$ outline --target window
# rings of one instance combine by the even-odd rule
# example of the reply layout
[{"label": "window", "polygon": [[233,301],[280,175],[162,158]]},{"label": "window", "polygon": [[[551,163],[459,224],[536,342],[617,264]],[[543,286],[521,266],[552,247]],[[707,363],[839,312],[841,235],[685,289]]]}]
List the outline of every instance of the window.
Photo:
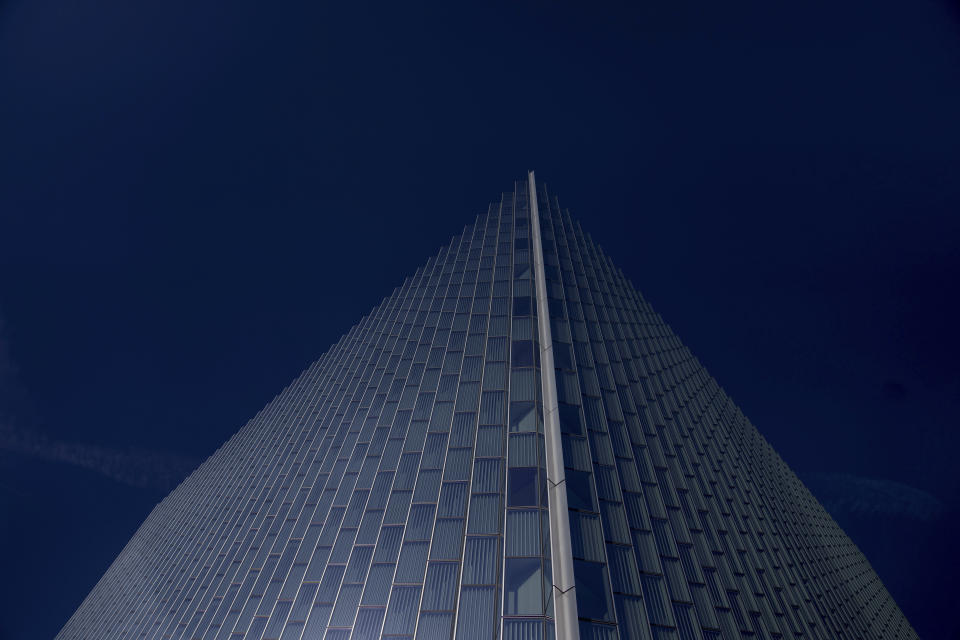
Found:
[{"label": "window", "polygon": [[399,587],[394,587],[383,631],[384,634],[412,635],[415,630],[421,587]]},{"label": "window", "polygon": [[528,367],[534,365],[533,343],[528,340],[512,341],[512,356],[511,363],[514,368],[521,367]]},{"label": "window", "polygon": [[499,542],[499,537],[468,537],[465,542],[464,557],[464,564],[462,581],[464,585],[475,584],[495,584],[497,577],[497,572],[499,561],[499,554],[498,550]]},{"label": "window", "polygon": [[554,342],[553,347],[554,365],[556,369],[570,370],[574,370],[572,355],[570,345],[562,343]]},{"label": "window", "polygon": [[531,313],[531,299],[526,296],[515,298],[513,302],[513,316],[529,316]]},{"label": "window", "polygon": [[543,615],[543,603],[541,563],[540,558],[510,558],[505,561],[504,590],[504,615]]},{"label": "window", "polygon": [[540,535],[541,518],[539,509],[507,510],[506,545],[506,556],[535,556],[541,554]]},{"label": "window", "polygon": [[584,435],[583,430],[583,424],[581,418],[579,406],[560,403],[558,406],[558,418],[562,432],[578,435]]},{"label": "window", "polygon": [[598,512],[597,505],[594,497],[592,475],[590,472],[578,471],[567,469],[565,474],[567,489],[568,507],[572,509],[577,509],[585,511]]},{"label": "window", "polygon": [[509,470],[508,491],[508,506],[534,506],[538,504],[537,493],[537,468],[512,468]]},{"label": "window", "polygon": [[599,563],[575,560],[574,569],[576,584],[578,615],[582,618],[587,618],[599,621],[613,621],[613,603],[607,578],[607,569],[605,565]]},{"label": "window", "polygon": [[425,583],[423,601],[421,606],[423,610],[452,610],[455,604],[455,597],[458,579],[459,563],[455,562],[432,562],[429,566]]},{"label": "window", "polygon": [[524,401],[520,402],[511,402],[510,409],[510,433],[523,432],[531,432],[537,430],[537,418],[535,410],[535,405],[533,402]]}]

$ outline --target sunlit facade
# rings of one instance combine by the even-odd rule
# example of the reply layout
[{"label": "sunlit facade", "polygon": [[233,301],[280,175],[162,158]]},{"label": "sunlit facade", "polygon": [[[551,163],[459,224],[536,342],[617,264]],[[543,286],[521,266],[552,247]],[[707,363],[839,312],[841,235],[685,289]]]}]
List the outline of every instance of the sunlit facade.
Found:
[{"label": "sunlit facade", "polygon": [[917,638],[867,561],[672,331],[541,184],[532,192],[533,174],[494,203],[316,361],[158,505],[57,637],[63,640],[130,639],[305,640],[362,639],[644,640]]}]

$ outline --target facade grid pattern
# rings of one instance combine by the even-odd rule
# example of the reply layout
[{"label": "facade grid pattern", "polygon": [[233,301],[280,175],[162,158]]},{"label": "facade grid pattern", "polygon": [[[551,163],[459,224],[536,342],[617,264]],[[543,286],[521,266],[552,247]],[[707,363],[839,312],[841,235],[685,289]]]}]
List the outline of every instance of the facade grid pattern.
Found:
[{"label": "facade grid pattern", "polygon": [[[529,184],[524,179],[409,278],[198,468],[154,510],[58,635],[59,640],[114,638],[253,640],[367,639],[590,640],[711,640],[720,638],[903,639],[917,637],[867,561],[693,355],[543,185],[536,187],[547,306],[536,304]],[[553,375],[557,396],[579,629],[556,629],[554,624],[550,517],[547,490],[541,375]],[[552,334],[553,371],[540,372],[537,314],[546,314]]]}]

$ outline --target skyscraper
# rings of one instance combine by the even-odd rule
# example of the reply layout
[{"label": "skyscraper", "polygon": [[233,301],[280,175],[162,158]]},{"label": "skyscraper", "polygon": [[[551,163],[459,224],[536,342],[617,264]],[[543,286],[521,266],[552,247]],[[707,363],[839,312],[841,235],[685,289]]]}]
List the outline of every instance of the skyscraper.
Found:
[{"label": "skyscraper", "polygon": [[57,637],[61,639],[140,638],[319,640],[378,638],[543,640],[798,638],[913,638],[917,637],[865,558],[663,321],[531,173],[377,306],[158,505]]}]

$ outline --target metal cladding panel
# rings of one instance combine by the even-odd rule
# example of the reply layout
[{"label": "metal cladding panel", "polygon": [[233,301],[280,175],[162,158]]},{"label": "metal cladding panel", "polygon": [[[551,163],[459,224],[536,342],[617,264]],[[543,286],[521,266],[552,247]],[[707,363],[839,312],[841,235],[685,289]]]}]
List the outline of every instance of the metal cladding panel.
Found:
[{"label": "metal cladding panel", "polygon": [[[88,640],[113,638],[257,640],[395,638],[554,639],[552,566],[540,359],[541,347],[550,348],[561,437],[580,637],[585,638],[913,638],[917,637],[863,556],[659,316],[543,187],[537,195],[546,304],[537,301],[528,182],[523,179],[348,332],[156,507],[57,637]],[[552,345],[538,343],[538,313],[547,314]]]}]

